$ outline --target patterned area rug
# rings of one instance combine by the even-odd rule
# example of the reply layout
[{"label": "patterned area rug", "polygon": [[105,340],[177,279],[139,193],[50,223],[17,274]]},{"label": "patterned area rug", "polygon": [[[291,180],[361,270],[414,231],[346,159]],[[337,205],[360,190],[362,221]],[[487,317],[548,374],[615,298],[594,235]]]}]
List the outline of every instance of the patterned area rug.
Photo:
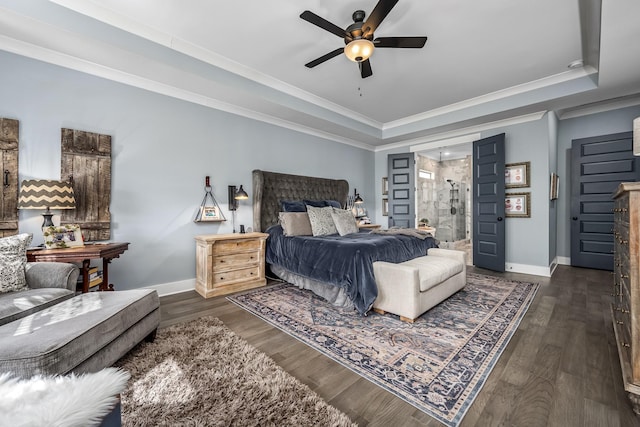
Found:
[{"label": "patterned area rug", "polygon": [[226,298],[333,359],[413,405],[448,426],[457,426],[474,400],[530,305],[538,288],[537,284],[507,280],[500,278],[469,273],[466,287],[452,297],[430,310],[411,324],[400,321],[397,316],[372,313],[365,317],[358,315],[356,311],[337,308],[312,293],[288,284],[270,286]]}]

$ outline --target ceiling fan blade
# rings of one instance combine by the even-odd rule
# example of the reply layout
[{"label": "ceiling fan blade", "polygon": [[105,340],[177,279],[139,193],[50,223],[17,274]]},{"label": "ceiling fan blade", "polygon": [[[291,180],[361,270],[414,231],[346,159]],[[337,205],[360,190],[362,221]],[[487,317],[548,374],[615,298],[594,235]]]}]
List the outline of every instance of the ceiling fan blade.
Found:
[{"label": "ceiling fan blade", "polygon": [[385,18],[395,5],[397,4],[398,0],[379,0],[379,1],[370,14],[368,18],[362,27],[363,34],[363,38],[370,37],[379,25]]},{"label": "ceiling fan blade", "polygon": [[332,23],[310,11],[306,10],[299,17],[313,24],[342,38],[347,36],[345,30]]},{"label": "ceiling fan blade", "polygon": [[375,48],[422,48],[425,44],[427,40],[427,37],[381,37],[377,38],[373,41]]},{"label": "ceiling fan blade", "polygon": [[322,63],[339,55],[344,52],[344,48],[342,47],[341,47],[318,58],[304,65],[307,66],[305,67],[312,68]]},{"label": "ceiling fan blade", "polygon": [[369,59],[366,60],[358,63],[360,68],[361,76],[362,78],[366,78],[372,75],[372,70],[371,66],[370,61]]}]

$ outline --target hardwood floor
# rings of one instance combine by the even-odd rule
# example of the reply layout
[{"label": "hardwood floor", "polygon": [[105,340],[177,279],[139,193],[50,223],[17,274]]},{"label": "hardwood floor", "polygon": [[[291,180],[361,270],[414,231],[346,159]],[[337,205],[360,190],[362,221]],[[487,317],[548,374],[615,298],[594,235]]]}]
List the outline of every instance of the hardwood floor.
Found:
[{"label": "hardwood floor", "polygon": [[[510,273],[500,274],[474,268],[468,270],[483,274],[494,274],[518,280],[539,282],[541,286],[531,306],[460,426],[618,426],[623,427],[640,426],[640,419],[634,415],[623,388],[622,379],[609,310],[612,277],[611,272],[559,266],[552,278]],[[314,390],[328,402],[345,413],[361,426],[438,426],[442,424],[398,398],[221,297],[205,299],[193,291],[161,298],[161,328],[207,315],[215,315],[237,334],[268,355],[287,371]]]}]

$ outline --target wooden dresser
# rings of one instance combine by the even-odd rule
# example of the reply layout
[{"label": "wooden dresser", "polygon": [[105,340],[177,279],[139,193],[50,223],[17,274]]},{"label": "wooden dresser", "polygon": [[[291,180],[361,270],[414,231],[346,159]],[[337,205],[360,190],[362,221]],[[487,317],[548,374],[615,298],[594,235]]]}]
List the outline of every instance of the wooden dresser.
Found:
[{"label": "wooden dresser", "polygon": [[635,413],[640,415],[640,259],[640,182],[621,183],[614,195],[614,282],[613,295],[614,301],[611,307],[613,322],[625,389],[628,393]]},{"label": "wooden dresser", "polygon": [[196,291],[205,298],[222,295],[266,285],[265,270],[265,245],[268,234],[256,232],[252,233],[245,233],[200,235],[195,237],[196,243]]}]

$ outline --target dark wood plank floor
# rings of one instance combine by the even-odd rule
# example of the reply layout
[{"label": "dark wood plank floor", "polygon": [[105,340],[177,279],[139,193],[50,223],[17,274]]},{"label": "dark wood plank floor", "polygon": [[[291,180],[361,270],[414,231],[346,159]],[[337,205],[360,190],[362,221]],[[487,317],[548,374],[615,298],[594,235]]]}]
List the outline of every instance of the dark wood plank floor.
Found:
[{"label": "dark wood plank floor", "polygon": [[[559,266],[552,278],[509,273],[500,276],[540,283],[540,288],[532,305],[463,421],[461,426],[618,426],[623,427],[640,426],[640,421],[633,413],[623,388],[620,368],[609,311],[612,277],[610,272]],[[361,426],[438,426],[442,424],[377,386],[221,297],[205,299],[193,291],[161,298],[162,327],[208,315],[215,315],[237,334],[268,355],[287,371],[310,387],[331,404],[345,413]],[[471,267],[470,271],[486,274],[497,274]]]}]

